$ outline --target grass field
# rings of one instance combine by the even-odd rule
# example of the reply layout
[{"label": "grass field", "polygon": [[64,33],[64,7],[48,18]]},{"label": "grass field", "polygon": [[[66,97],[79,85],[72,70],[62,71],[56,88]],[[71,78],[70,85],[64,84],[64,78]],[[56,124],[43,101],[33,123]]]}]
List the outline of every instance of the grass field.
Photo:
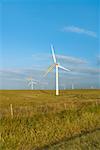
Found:
[{"label": "grass field", "polygon": [[[60,91],[60,96],[55,96],[55,91],[37,90],[32,91],[30,90],[1,90],[0,93],[0,128],[1,132],[0,137],[0,150],[100,150],[100,90],[66,90]],[[13,117],[11,114],[10,104],[12,104],[13,112]]]}]

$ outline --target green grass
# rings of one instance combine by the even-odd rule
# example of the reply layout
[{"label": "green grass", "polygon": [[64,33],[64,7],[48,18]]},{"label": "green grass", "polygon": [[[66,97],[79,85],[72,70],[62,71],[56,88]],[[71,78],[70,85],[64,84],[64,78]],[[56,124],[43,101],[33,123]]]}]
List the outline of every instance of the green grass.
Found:
[{"label": "green grass", "polygon": [[[0,149],[5,150],[23,150],[48,149],[52,150],[56,149],[61,150],[74,150],[95,149],[100,150],[100,141],[99,143],[100,137],[100,90],[70,90],[60,91],[60,96],[55,96],[55,91],[47,91],[41,90],[43,91],[13,90],[14,91],[8,90],[0,90],[0,116],[1,122]],[[14,115],[12,120],[10,110],[10,104],[12,103]]]}]

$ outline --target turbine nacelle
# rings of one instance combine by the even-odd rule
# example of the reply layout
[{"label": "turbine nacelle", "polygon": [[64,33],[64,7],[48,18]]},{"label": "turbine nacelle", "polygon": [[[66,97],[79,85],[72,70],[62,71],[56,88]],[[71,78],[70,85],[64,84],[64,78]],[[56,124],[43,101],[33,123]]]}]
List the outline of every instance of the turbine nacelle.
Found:
[{"label": "turbine nacelle", "polygon": [[58,67],[60,66],[60,63],[58,63],[54,64]]}]

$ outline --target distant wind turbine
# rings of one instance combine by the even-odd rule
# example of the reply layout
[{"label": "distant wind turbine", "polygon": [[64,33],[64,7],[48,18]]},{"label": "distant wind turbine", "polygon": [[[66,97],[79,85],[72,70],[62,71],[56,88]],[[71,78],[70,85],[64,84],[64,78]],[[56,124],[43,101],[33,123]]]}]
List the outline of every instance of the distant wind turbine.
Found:
[{"label": "distant wind turbine", "polygon": [[54,51],[53,45],[51,45],[52,55],[54,63],[49,67],[44,76],[46,76],[49,72],[53,70],[54,66],[56,69],[56,95],[59,95],[59,89],[58,82],[59,76],[58,78],[59,72],[58,70],[59,68],[66,71],[70,71],[71,70],[67,69],[60,65],[61,64],[57,62],[56,57]]},{"label": "distant wind turbine", "polygon": [[72,89],[74,89],[74,84],[72,84]]},{"label": "distant wind turbine", "polygon": [[92,87],[91,85],[91,89],[94,89],[93,85]]},{"label": "distant wind turbine", "polygon": [[31,86],[32,91],[34,89],[34,85],[37,85],[37,81],[35,81],[32,77],[27,79],[29,83],[28,82],[28,86]]}]

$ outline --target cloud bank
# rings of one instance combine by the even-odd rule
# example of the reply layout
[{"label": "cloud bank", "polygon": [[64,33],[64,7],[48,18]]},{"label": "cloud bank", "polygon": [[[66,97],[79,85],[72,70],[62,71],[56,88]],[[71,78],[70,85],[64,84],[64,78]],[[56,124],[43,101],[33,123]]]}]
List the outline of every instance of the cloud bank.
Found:
[{"label": "cloud bank", "polygon": [[[36,62],[36,60],[39,62],[40,66],[37,66],[37,62],[36,65],[35,63],[33,68],[32,66],[29,68],[19,68],[21,69],[16,68],[10,69],[0,70],[0,89],[29,89],[31,88],[27,85],[27,81],[26,79],[31,76],[32,77],[36,80],[40,82],[39,83],[36,88],[39,89],[55,89],[55,73],[54,71],[50,73],[44,78],[43,76],[46,70],[51,63],[54,63],[50,61],[52,60],[52,58],[50,59],[48,54],[48,57],[43,55],[44,57],[36,57],[36,55],[32,56],[32,57],[34,61],[32,62]],[[59,84],[60,88],[66,87],[67,88],[71,87],[71,84],[74,83],[76,84],[76,88],[88,88],[92,86],[99,88],[100,88],[100,70],[98,67],[94,66],[89,66],[89,65],[88,61],[84,60],[84,59],[71,56],[57,55],[58,62],[66,68],[70,69],[72,71],[70,72],[66,72],[59,69]],[[49,57],[49,63],[48,61],[47,57],[48,59]],[[44,64],[43,62],[44,59]],[[46,83],[48,84],[43,84]],[[34,59],[35,57],[35,61]]]},{"label": "cloud bank", "polygon": [[[43,76],[45,72],[44,70],[39,70],[31,69],[25,68],[27,69],[20,69],[19,73],[14,72],[16,71],[6,70],[8,71],[1,70],[0,73],[0,88],[3,89],[30,89],[30,88],[27,83],[27,77],[31,76],[36,80],[39,82],[39,83],[36,88],[39,89],[55,89],[55,75],[54,71],[50,73],[44,78]],[[66,72],[59,70],[59,84],[60,88],[63,84],[63,86],[66,86],[66,88],[69,88],[72,83],[73,83],[77,84],[76,88],[83,88],[83,84],[84,86],[84,88],[89,87],[93,85],[93,86],[98,88],[100,85],[100,80],[99,82],[100,74],[100,70],[95,68],[85,66],[83,67],[73,67],[75,66],[69,68],[73,71],[69,72]],[[46,84],[44,86],[44,83],[48,83]]]}]

